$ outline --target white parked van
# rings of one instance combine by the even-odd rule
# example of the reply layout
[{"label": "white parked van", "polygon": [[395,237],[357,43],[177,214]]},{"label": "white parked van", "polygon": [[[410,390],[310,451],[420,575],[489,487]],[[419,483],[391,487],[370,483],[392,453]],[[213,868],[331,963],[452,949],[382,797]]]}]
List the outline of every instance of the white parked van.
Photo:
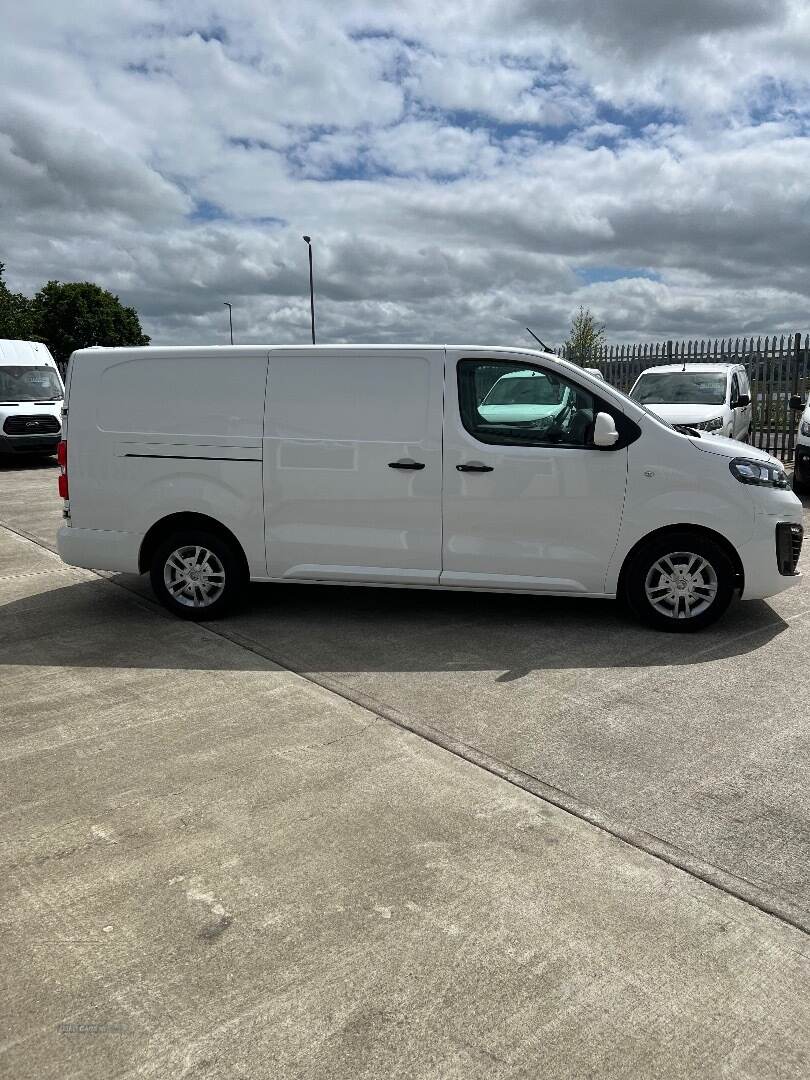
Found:
[{"label": "white parked van", "polygon": [[673,426],[682,429],[691,428],[742,441],[749,441],[752,423],[752,405],[748,377],[744,365],[688,363],[653,367],[642,372],[630,390],[630,396],[643,404]]},{"label": "white parked van", "polygon": [[[182,617],[208,619],[224,610],[248,579],[515,592],[592,597],[626,597],[638,615],[660,629],[696,630],[722,614],[736,590],[745,598],[770,597],[796,582],[803,512],[780,463],[763,452],[722,439],[679,433],[624,394],[556,356],[517,348],[414,346],[250,347],[87,349],[72,355],[67,378],[66,443],[59,447],[66,522],[58,537],[60,554],[69,565],[149,574],[162,603]],[[545,410],[512,416],[492,413],[492,388],[511,386],[522,409],[527,386]],[[499,390],[498,407],[511,404]]]},{"label": "white parked van", "polygon": [[35,453],[55,453],[61,437],[61,412],[64,394],[64,388],[58,368],[47,347],[42,343],[20,340],[0,339],[0,454]]},{"label": "white parked van", "polygon": [[810,399],[803,403],[797,397],[791,401],[791,407],[797,407],[796,411],[803,410],[799,419],[796,439],[794,463],[793,490],[800,494],[810,494]]}]

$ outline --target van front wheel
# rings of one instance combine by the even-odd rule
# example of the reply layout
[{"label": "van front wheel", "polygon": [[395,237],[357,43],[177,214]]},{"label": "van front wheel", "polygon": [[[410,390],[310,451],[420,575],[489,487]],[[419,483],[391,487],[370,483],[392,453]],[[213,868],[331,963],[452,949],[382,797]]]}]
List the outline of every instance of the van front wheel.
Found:
[{"label": "van front wheel", "polygon": [[735,585],[734,569],[728,557],[721,547],[703,536],[687,533],[672,533],[657,538],[644,545],[635,555],[625,574],[625,591],[630,607],[640,619],[657,629],[670,632],[690,632],[699,630],[711,624],[725,612],[733,596]]},{"label": "van front wheel", "polygon": [[153,591],[162,604],[179,617],[194,620],[208,620],[222,615],[233,603],[242,591],[246,580],[246,574],[239,555],[229,543],[214,533],[186,531],[172,534],[157,547],[150,570]]}]

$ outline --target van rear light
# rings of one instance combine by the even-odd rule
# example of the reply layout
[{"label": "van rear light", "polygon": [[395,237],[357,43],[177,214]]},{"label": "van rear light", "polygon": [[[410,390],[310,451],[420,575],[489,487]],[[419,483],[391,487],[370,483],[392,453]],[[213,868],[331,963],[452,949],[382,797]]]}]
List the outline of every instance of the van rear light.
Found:
[{"label": "van rear light", "polygon": [[63,440],[59,442],[57,449],[57,462],[60,468],[60,474],[58,478],[58,492],[60,497],[64,500],[68,500],[69,494],[67,468],[67,442]]}]

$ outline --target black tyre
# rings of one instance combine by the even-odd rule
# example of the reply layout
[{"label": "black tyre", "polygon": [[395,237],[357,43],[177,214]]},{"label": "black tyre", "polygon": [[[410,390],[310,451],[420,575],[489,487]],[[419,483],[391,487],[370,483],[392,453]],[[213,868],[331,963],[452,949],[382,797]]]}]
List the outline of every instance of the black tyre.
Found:
[{"label": "black tyre", "polygon": [[174,533],[160,544],[154,554],[150,570],[151,584],[156,596],[164,606],[181,618],[195,620],[209,620],[221,616],[240,598],[247,581],[247,574],[242,555],[229,542],[216,534],[193,530]]},{"label": "black tyre", "polygon": [[624,576],[625,595],[631,609],[642,621],[659,630],[670,632],[695,632],[715,622],[726,610],[733,596],[736,584],[734,567],[723,549],[711,540],[695,533],[674,532],[657,537],[646,544],[633,556]]},{"label": "black tyre", "polygon": [[810,486],[808,483],[798,479],[794,466],[792,486],[793,491],[798,495],[807,495],[810,491]]}]

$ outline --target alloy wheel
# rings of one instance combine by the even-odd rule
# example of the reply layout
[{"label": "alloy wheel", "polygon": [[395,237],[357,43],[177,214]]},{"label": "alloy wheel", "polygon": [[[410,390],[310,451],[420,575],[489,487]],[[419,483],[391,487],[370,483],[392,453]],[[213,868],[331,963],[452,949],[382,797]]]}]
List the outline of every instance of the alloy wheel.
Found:
[{"label": "alloy wheel", "polygon": [[653,609],[660,614],[672,619],[689,619],[704,614],[715,600],[718,592],[718,576],[710,562],[702,556],[691,552],[673,552],[657,559],[647,573],[644,586],[647,600]]},{"label": "alloy wheel", "polygon": [[178,603],[184,606],[194,608],[203,608],[211,606],[222,596],[225,588],[225,571],[222,562],[214,552],[204,546],[186,545],[175,549],[165,560],[163,576],[165,586],[170,596]]}]

